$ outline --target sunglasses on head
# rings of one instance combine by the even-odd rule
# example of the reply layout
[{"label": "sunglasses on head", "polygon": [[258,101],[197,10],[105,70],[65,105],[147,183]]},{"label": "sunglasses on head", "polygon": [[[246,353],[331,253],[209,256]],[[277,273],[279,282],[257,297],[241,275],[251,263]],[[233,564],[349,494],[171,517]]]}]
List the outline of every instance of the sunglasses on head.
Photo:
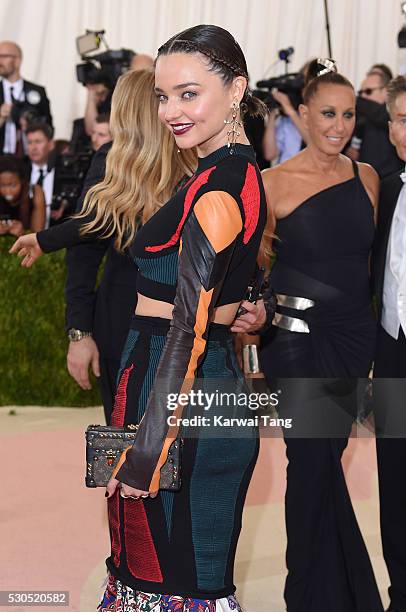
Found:
[{"label": "sunglasses on head", "polygon": [[365,95],[369,96],[376,90],[381,90],[385,88],[383,86],[379,86],[381,87],[367,88],[358,90],[358,95]]}]

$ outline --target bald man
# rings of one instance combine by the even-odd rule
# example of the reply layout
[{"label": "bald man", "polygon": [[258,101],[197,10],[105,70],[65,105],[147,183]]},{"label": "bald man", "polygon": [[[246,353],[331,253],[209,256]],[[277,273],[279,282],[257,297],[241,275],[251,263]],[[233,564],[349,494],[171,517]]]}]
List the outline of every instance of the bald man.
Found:
[{"label": "bald man", "polygon": [[52,127],[52,119],[49,101],[44,88],[38,85],[25,80],[21,77],[20,70],[23,58],[21,47],[12,41],[1,41],[0,46],[0,75],[1,79],[0,88],[0,151],[4,153],[23,154],[23,142],[21,136],[21,130],[20,119],[22,114],[29,119],[41,120],[47,123]]}]

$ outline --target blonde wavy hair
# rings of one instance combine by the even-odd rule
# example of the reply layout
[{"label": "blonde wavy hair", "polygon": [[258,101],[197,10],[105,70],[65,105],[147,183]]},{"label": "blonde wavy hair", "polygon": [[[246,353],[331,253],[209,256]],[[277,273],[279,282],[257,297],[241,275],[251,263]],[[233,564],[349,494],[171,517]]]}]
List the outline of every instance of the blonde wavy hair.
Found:
[{"label": "blonde wavy hair", "polygon": [[115,235],[115,248],[121,252],[130,245],[140,224],[144,224],[172,196],[176,186],[185,175],[191,176],[196,169],[197,157],[195,150],[177,152],[175,141],[169,131],[158,119],[158,102],[154,89],[154,72],[149,70],[128,71],[119,78],[113,94],[110,121],[110,127],[113,143],[106,160],[106,171],[104,180],[91,188],[86,195],[82,209],[77,216],[82,219],[90,214],[93,219],[82,226],[82,233],[99,232],[104,239]]}]

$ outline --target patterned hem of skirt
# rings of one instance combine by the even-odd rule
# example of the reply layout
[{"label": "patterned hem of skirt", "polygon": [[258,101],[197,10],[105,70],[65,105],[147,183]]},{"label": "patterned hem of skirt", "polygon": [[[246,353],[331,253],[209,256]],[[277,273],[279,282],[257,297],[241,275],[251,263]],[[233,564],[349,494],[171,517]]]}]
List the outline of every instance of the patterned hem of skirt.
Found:
[{"label": "patterned hem of skirt", "polygon": [[112,576],[112,575],[108,575],[106,588],[101,604],[97,607],[98,612],[243,612],[237,600],[233,595],[223,598],[215,600],[206,600],[191,598],[186,598],[176,595],[147,593],[140,591],[136,591],[126,586]]}]

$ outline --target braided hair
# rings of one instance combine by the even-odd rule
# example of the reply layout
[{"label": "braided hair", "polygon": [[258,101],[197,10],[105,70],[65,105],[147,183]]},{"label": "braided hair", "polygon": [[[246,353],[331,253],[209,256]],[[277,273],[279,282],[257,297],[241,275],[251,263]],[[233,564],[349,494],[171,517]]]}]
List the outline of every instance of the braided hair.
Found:
[{"label": "braided hair", "polygon": [[253,116],[260,115],[264,116],[267,112],[266,106],[257,98],[253,96],[248,84],[248,73],[246,61],[241,47],[228,31],[216,25],[206,25],[202,24],[187,29],[174,36],[158,49],[157,59],[161,56],[176,53],[200,53],[209,59],[209,68],[221,77],[225,85],[230,84],[236,76],[244,76],[247,80],[247,86],[241,102],[241,114],[246,113]]}]

